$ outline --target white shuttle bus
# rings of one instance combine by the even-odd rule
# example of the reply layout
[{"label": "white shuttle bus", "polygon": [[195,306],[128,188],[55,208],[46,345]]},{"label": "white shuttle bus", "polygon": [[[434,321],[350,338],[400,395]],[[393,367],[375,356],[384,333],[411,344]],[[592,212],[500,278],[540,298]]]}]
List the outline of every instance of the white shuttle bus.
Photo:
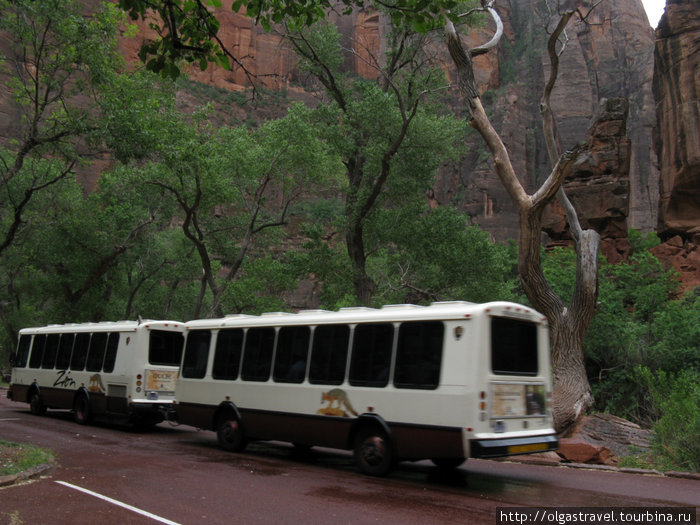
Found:
[{"label": "white shuttle bus", "polygon": [[73,410],[76,422],[86,425],[92,417],[103,416],[122,421],[151,423],[162,421],[172,409],[184,340],[184,324],[172,321],[155,321],[147,320],[54,325],[19,330],[18,349],[11,359],[13,366],[10,387],[6,396],[14,401],[29,403],[31,412],[40,416],[49,408]]},{"label": "white shuttle bus", "polygon": [[550,407],[550,368],[547,321],[540,313],[521,305],[504,302],[487,303],[447,302],[428,306],[392,305],[381,308],[344,308],[336,312],[319,310],[296,313],[269,313],[258,316],[239,315],[188,322],[181,374],[176,388],[176,413],[180,423],[217,432],[220,447],[240,452],[249,440],[280,440],[303,446],[319,446],[352,450],[361,471],[371,475],[387,475],[399,460],[431,459],[439,467],[456,467],[469,457],[486,458],[547,451],[558,448]]}]

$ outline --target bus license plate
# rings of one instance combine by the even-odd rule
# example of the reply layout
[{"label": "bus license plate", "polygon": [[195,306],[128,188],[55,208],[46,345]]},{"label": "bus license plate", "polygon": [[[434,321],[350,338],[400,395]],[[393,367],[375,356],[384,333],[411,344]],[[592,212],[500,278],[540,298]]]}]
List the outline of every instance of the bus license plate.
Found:
[{"label": "bus license plate", "polygon": [[548,450],[548,443],[533,443],[535,444],[518,445],[508,446],[507,450],[509,454],[515,454],[544,451]]}]

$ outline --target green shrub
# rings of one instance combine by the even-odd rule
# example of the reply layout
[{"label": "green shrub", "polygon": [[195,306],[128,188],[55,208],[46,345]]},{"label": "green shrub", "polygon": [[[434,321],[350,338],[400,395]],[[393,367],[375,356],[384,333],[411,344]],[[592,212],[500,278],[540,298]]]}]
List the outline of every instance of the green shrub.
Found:
[{"label": "green shrub", "polygon": [[[628,235],[633,252],[626,262],[613,265],[601,258],[599,268],[599,309],[585,337],[584,345],[587,372],[595,400],[593,410],[612,413],[650,428],[659,418],[659,408],[652,399],[648,382],[640,381],[639,367],[647,368],[653,373],[663,370],[674,375],[686,369],[700,374],[700,297],[690,294],[681,299],[677,299],[678,283],[674,272],[665,270],[649,249],[659,243],[658,237],[654,234],[643,235],[633,230]],[[566,248],[547,251],[543,261],[546,276],[554,288],[565,301],[569,301],[573,292],[576,262],[574,249]]]},{"label": "green shrub", "polygon": [[660,417],[653,427],[654,433],[653,451],[657,465],[664,469],[675,469],[696,472],[700,471],[700,399],[700,372],[683,370],[677,374],[670,374],[664,371],[653,373],[647,368],[639,368],[639,377],[648,385],[654,405]]}]

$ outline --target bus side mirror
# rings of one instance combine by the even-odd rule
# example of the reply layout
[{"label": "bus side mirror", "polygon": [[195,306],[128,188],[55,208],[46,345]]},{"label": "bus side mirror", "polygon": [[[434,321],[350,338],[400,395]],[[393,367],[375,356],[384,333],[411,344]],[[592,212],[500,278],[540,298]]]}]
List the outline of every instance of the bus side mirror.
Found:
[{"label": "bus side mirror", "polygon": [[15,366],[16,358],[16,352],[14,352],[10,354],[9,359],[9,363],[11,367],[13,367]]}]

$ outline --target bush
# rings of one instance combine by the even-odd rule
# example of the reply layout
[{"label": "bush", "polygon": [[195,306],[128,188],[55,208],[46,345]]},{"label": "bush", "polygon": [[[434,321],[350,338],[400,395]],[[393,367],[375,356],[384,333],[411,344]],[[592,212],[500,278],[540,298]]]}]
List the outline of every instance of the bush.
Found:
[{"label": "bush", "polygon": [[[674,272],[666,271],[649,249],[659,243],[655,234],[642,235],[632,230],[628,236],[634,251],[627,262],[613,265],[601,258],[599,276],[599,297],[600,307],[586,335],[584,346],[587,372],[595,400],[594,410],[608,412],[648,427],[658,421],[660,411],[651,395],[648,382],[640,381],[639,368],[644,367],[655,373],[662,370],[671,374],[679,374],[683,369],[700,373],[700,297],[691,294],[683,299],[677,299],[678,282]],[[544,268],[547,276],[555,289],[565,301],[570,300],[573,290],[575,274],[575,254],[572,248],[549,250],[544,259]]]},{"label": "bush", "polygon": [[664,470],[675,469],[696,472],[700,471],[700,403],[700,374],[696,371],[682,371],[676,375],[661,371],[654,373],[647,368],[640,367],[638,371],[639,376],[650,390],[654,406],[658,411],[660,417],[653,427],[654,433],[653,451],[655,463]]}]

